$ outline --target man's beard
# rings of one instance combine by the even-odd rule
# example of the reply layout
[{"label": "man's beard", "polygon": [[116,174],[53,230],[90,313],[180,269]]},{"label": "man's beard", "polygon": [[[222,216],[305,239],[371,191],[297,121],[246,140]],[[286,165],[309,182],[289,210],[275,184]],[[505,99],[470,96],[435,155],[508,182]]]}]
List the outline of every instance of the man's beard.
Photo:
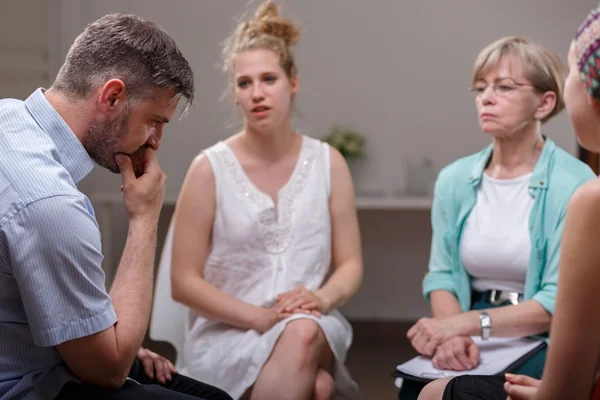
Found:
[{"label": "man's beard", "polygon": [[120,146],[123,139],[127,133],[127,123],[129,118],[130,112],[128,107],[117,117],[112,121],[99,123],[94,121],[90,124],[88,128],[82,144],[91,158],[100,166],[106,168],[114,173],[120,173],[119,168],[114,158],[115,154],[120,153]]}]

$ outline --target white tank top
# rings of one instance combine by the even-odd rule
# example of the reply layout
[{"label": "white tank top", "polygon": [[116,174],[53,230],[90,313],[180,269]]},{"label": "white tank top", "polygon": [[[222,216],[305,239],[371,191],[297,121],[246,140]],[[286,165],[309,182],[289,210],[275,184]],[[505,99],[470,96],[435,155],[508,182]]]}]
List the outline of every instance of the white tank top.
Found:
[{"label": "white tank top", "polygon": [[478,190],[476,203],[467,219],[461,239],[460,248],[462,262],[472,279],[472,287],[479,292],[492,289],[514,291],[523,293],[527,269],[529,264],[531,246],[529,230],[529,217],[534,200],[529,193],[530,174],[512,179],[496,179],[483,174],[483,179]]}]

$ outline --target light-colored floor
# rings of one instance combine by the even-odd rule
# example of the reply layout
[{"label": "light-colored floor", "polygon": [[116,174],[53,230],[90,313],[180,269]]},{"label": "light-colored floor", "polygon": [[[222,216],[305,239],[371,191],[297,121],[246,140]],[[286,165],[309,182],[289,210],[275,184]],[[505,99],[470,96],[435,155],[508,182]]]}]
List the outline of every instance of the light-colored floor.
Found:
[{"label": "light-colored floor", "polygon": [[[390,377],[397,364],[407,360],[416,354],[406,338],[406,333],[411,324],[400,322],[361,321],[351,321],[354,329],[354,340],[346,364],[353,377],[359,385],[365,400],[392,400],[397,398],[397,390],[394,385],[394,378]],[[169,344],[146,340],[144,346],[170,359],[174,357],[174,350]]]}]

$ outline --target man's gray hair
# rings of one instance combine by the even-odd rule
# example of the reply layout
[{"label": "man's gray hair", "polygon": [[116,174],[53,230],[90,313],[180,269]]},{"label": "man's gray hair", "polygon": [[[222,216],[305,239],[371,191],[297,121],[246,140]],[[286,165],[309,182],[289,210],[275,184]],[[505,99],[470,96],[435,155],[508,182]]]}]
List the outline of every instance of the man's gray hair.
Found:
[{"label": "man's gray hair", "polygon": [[95,87],[110,79],[121,79],[126,85],[129,102],[133,105],[142,99],[151,96],[158,89],[173,89],[175,99],[182,96],[187,99],[184,109],[184,114],[189,110],[194,98],[194,79],[192,69],[172,38],[161,28],[149,20],[138,16],[115,13],[107,15],[88,25],[76,39],[70,49],[52,87],[74,99],[88,98]]}]

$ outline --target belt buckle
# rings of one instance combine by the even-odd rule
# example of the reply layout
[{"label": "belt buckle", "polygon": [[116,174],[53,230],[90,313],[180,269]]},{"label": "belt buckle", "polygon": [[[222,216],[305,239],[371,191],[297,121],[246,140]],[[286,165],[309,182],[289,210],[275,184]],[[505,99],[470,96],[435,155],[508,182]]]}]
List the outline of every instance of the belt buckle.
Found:
[{"label": "belt buckle", "polygon": [[492,289],[490,292],[490,303],[493,305],[498,306],[503,304],[508,301],[510,303],[514,305],[519,305],[519,297],[520,297],[519,293],[511,291],[501,291]]},{"label": "belt buckle", "polygon": [[501,297],[502,297],[501,294],[503,292],[493,289],[491,290],[490,291],[490,296],[489,300],[490,304],[494,305],[495,306],[501,305],[504,301]]},{"label": "belt buckle", "polygon": [[520,297],[519,293],[510,291],[512,292],[501,292],[500,299],[504,300],[502,301],[507,301],[514,305],[518,305],[519,303],[519,297]]}]

